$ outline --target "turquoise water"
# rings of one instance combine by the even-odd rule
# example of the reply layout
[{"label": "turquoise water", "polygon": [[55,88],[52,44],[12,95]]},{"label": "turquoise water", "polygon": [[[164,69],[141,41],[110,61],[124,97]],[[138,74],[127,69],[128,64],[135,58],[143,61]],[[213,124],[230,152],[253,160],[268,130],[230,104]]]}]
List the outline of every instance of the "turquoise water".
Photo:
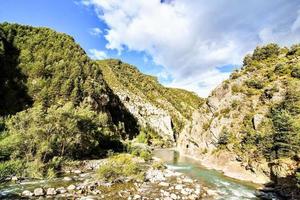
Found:
[{"label": "turquoise water", "polygon": [[154,156],[159,158],[163,160],[167,164],[168,168],[172,169],[179,172],[183,173],[197,179],[203,185],[217,192],[219,196],[218,199],[223,200],[255,200],[260,199],[256,195],[257,189],[259,185],[243,181],[236,180],[231,178],[224,175],[220,172],[212,169],[208,169],[200,165],[199,161],[183,156],[180,156],[179,153],[173,150],[163,149],[154,151]]}]

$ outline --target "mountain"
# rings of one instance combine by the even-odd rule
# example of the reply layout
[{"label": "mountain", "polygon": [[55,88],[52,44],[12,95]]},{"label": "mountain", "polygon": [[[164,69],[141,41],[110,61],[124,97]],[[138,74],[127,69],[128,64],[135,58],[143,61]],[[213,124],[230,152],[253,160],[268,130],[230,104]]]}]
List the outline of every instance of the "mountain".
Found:
[{"label": "mountain", "polygon": [[[73,38],[65,34],[57,32],[47,28],[38,28],[16,24],[2,23],[0,27],[0,161],[7,161],[9,166],[16,166],[22,169],[35,168],[31,174],[46,174],[48,166],[53,166],[52,162],[58,162],[59,158],[81,159],[85,157],[89,157],[105,155],[108,148],[115,151],[124,150],[119,140],[134,137],[139,133],[139,126],[135,118],[126,108],[105,82],[101,71],[96,63],[89,58],[81,47],[75,43]],[[5,173],[10,171],[8,166],[3,169],[8,168]],[[12,172],[17,169],[11,167]]]},{"label": "mountain", "polygon": [[[232,73],[230,79],[225,81],[213,91],[199,110],[194,112],[192,122],[179,137],[178,145],[182,152],[200,159],[207,166],[222,170],[228,175],[257,182],[267,182],[271,180],[275,183],[285,185],[281,192],[289,197],[293,195],[292,188],[298,184],[296,177],[300,168],[300,53],[300,45],[295,45],[290,48],[281,48],[274,44],[256,48],[252,55],[245,56],[243,68]],[[287,181],[286,177],[290,177]]]},{"label": "mountain", "polygon": [[204,101],[195,94],[181,89],[171,88],[167,88],[163,86],[158,82],[157,78],[152,76],[143,74],[135,67],[118,60],[108,59],[110,60],[97,61],[103,73],[104,78],[110,87],[118,96],[127,109],[138,119],[139,123],[146,132],[146,129],[150,129],[161,136],[160,140],[169,141],[170,145],[175,142],[186,123],[191,119],[192,113],[202,105]]}]

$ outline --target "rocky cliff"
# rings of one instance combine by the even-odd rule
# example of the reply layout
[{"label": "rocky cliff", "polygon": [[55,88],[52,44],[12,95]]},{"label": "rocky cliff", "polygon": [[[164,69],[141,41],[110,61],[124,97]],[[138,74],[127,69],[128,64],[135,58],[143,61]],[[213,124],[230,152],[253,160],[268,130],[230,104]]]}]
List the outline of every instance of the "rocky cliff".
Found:
[{"label": "rocky cliff", "polygon": [[156,78],[148,75],[143,74],[136,69],[135,67],[117,60],[109,59],[111,60],[97,61],[104,75],[104,78],[109,85],[118,96],[127,109],[136,117],[142,128],[150,128],[163,138],[162,139],[167,141],[176,142],[178,135],[187,122],[191,119],[192,112],[199,108],[203,101],[203,100],[193,93],[178,89],[164,87],[160,84],[158,82]]},{"label": "rocky cliff", "polygon": [[179,149],[184,153],[195,157],[202,160],[203,164],[213,168],[222,170],[228,175],[238,178],[263,183],[267,182],[271,180],[277,182],[279,178],[296,175],[299,164],[300,134],[299,128],[300,120],[300,109],[299,111],[300,101],[300,46],[296,45],[290,48],[279,48],[277,45],[272,44],[262,47],[256,48],[253,54],[245,57],[243,67],[239,70],[234,72],[229,79],[225,81],[212,92],[201,108],[193,113],[193,119],[180,136],[178,142]]}]

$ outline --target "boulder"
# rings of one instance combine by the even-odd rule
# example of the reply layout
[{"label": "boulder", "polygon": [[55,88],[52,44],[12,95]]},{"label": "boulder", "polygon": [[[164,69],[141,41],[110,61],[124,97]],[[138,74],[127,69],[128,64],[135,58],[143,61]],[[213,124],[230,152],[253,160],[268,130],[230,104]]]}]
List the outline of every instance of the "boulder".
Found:
[{"label": "boulder", "polygon": [[44,189],[42,188],[38,188],[34,189],[34,193],[33,191],[34,195],[35,196],[41,196],[45,195]]},{"label": "boulder", "polygon": [[25,197],[29,197],[33,196],[33,193],[32,192],[28,190],[24,190],[21,195]]},{"label": "boulder", "polygon": [[57,188],[56,191],[57,193],[62,194],[64,194],[68,191],[63,187],[59,187],[61,188]]},{"label": "boulder", "polygon": [[57,193],[55,189],[56,188],[48,188],[46,194],[49,195],[56,195]]},{"label": "boulder", "polygon": [[72,184],[68,186],[67,189],[68,191],[72,191],[76,189],[76,186]]},{"label": "boulder", "polygon": [[170,184],[166,182],[161,182],[160,181],[159,186],[168,187],[170,186]]},{"label": "boulder", "polygon": [[63,180],[66,181],[71,181],[74,180],[70,177],[64,177]]}]

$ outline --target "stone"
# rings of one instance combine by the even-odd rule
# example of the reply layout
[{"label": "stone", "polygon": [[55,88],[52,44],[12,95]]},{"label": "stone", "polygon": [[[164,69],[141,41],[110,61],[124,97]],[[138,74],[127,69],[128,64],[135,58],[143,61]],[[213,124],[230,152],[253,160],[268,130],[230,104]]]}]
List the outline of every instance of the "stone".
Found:
[{"label": "stone", "polygon": [[78,170],[74,170],[73,173],[77,174],[81,174],[83,172],[81,170],[77,169]]},{"label": "stone", "polygon": [[46,194],[49,195],[56,195],[57,193],[55,189],[56,188],[48,188]]},{"label": "stone", "polygon": [[253,117],[252,121],[253,123],[253,127],[256,131],[263,120],[264,118],[264,116],[260,114],[255,114]]},{"label": "stone", "polygon": [[56,191],[57,193],[62,194],[64,194],[68,191],[63,187],[59,187],[61,188],[57,188]]},{"label": "stone", "polygon": [[34,193],[33,191],[34,195],[35,196],[43,196],[45,193],[43,189],[44,188],[38,188],[34,189]]},{"label": "stone", "polygon": [[179,184],[175,186],[175,189],[178,190],[182,190],[183,189],[183,185]]},{"label": "stone", "polygon": [[67,188],[68,191],[72,191],[76,189],[76,186],[72,184],[73,185],[69,185]]},{"label": "stone", "polygon": [[21,195],[25,197],[29,197],[33,196],[33,193],[32,192],[28,190],[24,190]]},{"label": "stone", "polygon": [[159,186],[168,187],[170,186],[170,184],[166,182],[161,182],[160,181]]},{"label": "stone", "polygon": [[19,180],[17,176],[13,176],[12,178],[11,176],[11,181],[18,181]]},{"label": "stone", "polygon": [[74,180],[70,177],[64,177],[63,180],[66,181],[71,181]]},{"label": "stone", "polygon": [[177,195],[173,193],[169,196],[173,199],[176,200],[177,199]]},{"label": "stone", "polygon": [[141,196],[137,194],[133,196],[133,198],[134,200],[141,199]]}]

